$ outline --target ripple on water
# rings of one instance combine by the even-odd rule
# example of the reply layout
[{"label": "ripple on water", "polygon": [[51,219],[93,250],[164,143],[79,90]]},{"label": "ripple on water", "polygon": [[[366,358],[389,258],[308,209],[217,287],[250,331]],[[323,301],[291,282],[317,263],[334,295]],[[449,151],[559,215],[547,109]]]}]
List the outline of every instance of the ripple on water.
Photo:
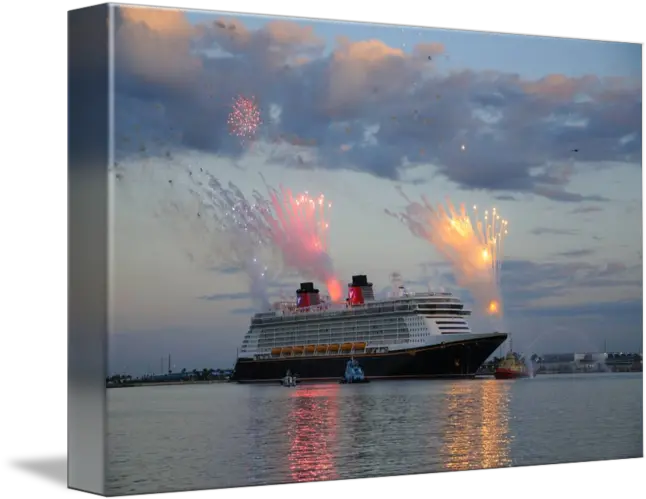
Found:
[{"label": "ripple on water", "polygon": [[526,383],[503,383],[491,380],[377,382],[361,386],[321,385],[286,390],[280,387],[220,384],[185,387],[155,387],[108,391],[108,491],[112,494],[138,493],[375,476],[642,456],[642,375],[608,375],[598,376],[541,377]]}]

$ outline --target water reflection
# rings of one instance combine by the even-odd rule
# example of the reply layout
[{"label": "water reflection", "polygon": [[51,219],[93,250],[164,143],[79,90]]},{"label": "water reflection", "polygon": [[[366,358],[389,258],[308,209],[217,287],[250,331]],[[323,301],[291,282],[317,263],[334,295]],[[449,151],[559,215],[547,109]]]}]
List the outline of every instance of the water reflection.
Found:
[{"label": "water reflection", "polygon": [[291,405],[287,421],[288,436],[290,447],[288,458],[292,479],[297,482],[338,479],[338,475],[334,464],[332,448],[336,442],[338,419],[338,398],[339,385],[331,384],[318,386],[302,386],[292,391],[290,399]]},{"label": "water reflection", "polygon": [[509,414],[510,384],[493,380],[487,380],[480,382],[455,382],[448,386],[445,396],[446,423],[443,438],[444,467],[450,470],[459,470],[503,467],[511,465],[510,450],[511,438],[509,434]]}]

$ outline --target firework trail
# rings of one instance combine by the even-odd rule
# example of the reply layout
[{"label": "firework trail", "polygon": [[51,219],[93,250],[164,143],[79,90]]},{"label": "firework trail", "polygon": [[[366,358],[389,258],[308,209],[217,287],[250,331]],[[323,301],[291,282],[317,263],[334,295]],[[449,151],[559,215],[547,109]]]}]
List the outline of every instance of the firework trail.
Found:
[{"label": "firework trail", "polygon": [[262,122],[260,114],[261,114],[254,97],[248,98],[238,96],[234,101],[232,105],[232,110],[229,115],[227,120],[230,133],[238,137],[243,143],[247,140],[252,140]]},{"label": "firework trail", "polygon": [[212,234],[214,241],[212,249],[217,252],[221,262],[246,274],[249,280],[250,292],[255,306],[265,309],[269,306],[268,279],[271,273],[270,266],[274,261],[267,245],[266,231],[261,213],[266,208],[262,205],[247,200],[240,190],[232,183],[225,187],[209,173],[204,173],[205,181],[191,175],[194,184],[188,190],[198,204],[198,217],[204,221],[204,228],[208,226],[207,233]]},{"label": "firework trail", "polygon": [[273,210],[266,210],[262,212],[270,229],[269,234],[270,241],[281,253],[285,266],[296,270],[305,277],[316,279],[325,282],[331,299],[335,302],[341,301],[342,295],[341,285],[334,273],[333,264],[328,252],[327,239],[327,233],[329,226],[325,211],[333,206],[322,194],[315,198],[306,193],[295,195],[289,190],[281,187],[279,191],[268,186],[265,182],[269,195],[269,204]]},{"label": "firework trail", "polygon": [[500,274],[503,252],[503,242],[508,230],[508,222],[500,217],[495,208],[490,212],[485,210],[483,218],[478,218],[477,208],[473,206],[473,217],[468,215],[463,204],[458,212],[449,200],[447,210],[440,204],[436,209],[422,196],[422,202],[412,202],[400,189],[400,193],[409,203],[404,213],[395,214],[387,210],[387,214],[396,218],[405,224],[414,235],[433,244],[450,263],[453,269],[458,285],[469,290],[476,301],[478,308],[490,315],[502,317],[502,309],[500,289]]},{"label": "firework trail", "polygon": [[260,263],[262,254],[267,255],[262,259],[281,258],[284,267],[294,270],[306,278],[318,279],[325,282],[332,300],[337,302],[341,297],[341,285],[334,275],[332,260],[328,255],[326,233],[329,225],[325,217],[325,209],[331,207],[331,203],[325,201],[324,195],[314,199],[305,194],[294,196],[286,189],[277,190],[267,186],[268,198],[254,190],[251,201],[247,199],[237,186],[230,182],[226,188],[213,175],[205,174],[209,180],[205,183],[199,181],[194,185],[199,189],[190,191],[201,204],[201,214],[215,223],[216,230],[227,240],[227,263],[246,272],[260,291],[268,270]]}]

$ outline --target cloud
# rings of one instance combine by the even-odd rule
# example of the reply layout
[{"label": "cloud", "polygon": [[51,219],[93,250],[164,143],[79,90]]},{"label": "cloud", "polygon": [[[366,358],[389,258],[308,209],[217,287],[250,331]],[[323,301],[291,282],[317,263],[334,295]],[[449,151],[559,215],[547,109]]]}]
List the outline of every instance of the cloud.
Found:
[{"label": "cloud", "polygon": [[598,206],[587,206],[583,207],[578,207],[573,209],[568,213],[575,214],[582,214],[598,212],[602,211],[602,208]]},{"label": "cloud", "polygon": [[[642,313],[641,296],[642,290],[641,265],[631,266],[618,262],[594,263],[582,260],[561,262],[537,262],[525,260],[507,260],[503,262],[501,278],[504,313],[502,329],[513,333],[514,349],[523,352],[595,351],[611,331],[614,348],[638,351],[641,347],[642,329]],[[451,269],[443,262],[429,262],[422,265],[434,273],[430,280],[435,284],[452,281]],[[484,318],[474,315],[469,321],[473,330],[491,330],[491,325]],[[459,295],[468,307],[472,307],[471,298],[465,291],[448,285],[449,290]],[[409,285],[421,288],[426,288],[426,276],[410,281]]]},{"label": "cloud", "polygon": [[574,306],[570,305],[561,307],[540,307],[528,309],[525,313],[529,316],[545,315],[547,314],[552,317],[575,317],[579,316],[594,317],[605,319],[624,314],[630,314],[642,316],[643,308],[642,302],[635,300],[617,300],[619,301],[599,302]]},{"label": "cloud", "polygon": [[[595,264],[580,260],[563,263],[540,263],[522,260],[510,260],[503,263],[501,280],[505,307],[523,313],[531,308],[544,307],[540,304],[555,298],[570,296],[574,291],[589,292],[598,292],[606,296],[607,300],[612,301],[620,295],[613,295],[613,288],[631,288],[633,299],[637,297],[637,290],[641,296],[641,265],[629,266],[621,262],[608,262],[601,264]],[[568,300],[561,298],[557,300],[562,306],[570,306]]]},{"label": "cloud", "polygon": [[571,257],[577,258],[580,257],[593,255],[595,251],[592,249],[581,249],[579,250],[574,250],[557,253],[558,256]]},{"label": "cloud", "polygon": [[544,227],[537,227],[531,231],[532,234],[537,235],[544,235],[548,234],[557,235],[575,235],[578,233],[576,230],[568,229],[559,229]]},{"label": "cloud", "polygon": [[[265,120],[257,140],[282,145],[279,158],[268,151],[266,161],[282,161],[292,153],[291,165],[349,169],[399,181],[407,169],[431,163],[437,172],[463,188],[535,194],[559,202],[606,201],[596,193],[571,193],[567,188],[578,164],[610,162],[641,164],[641,81],[550,75],[535,81],[495,71],[478,72],[466,70],[451,73],[439,72],[432,56],[444,53],[447,48],[437,43],[416,45],[410,54],[376,39],[352,41],[340,37],[330,53],[310,25],[276,20],[257,30],[248,30],[242,22],[229,17],[192,27],[178,10],[160,14],[158,9],[120,8],[115,40],[117,130],[125,130],[132,99],[148,106],[163,105],[164,119],[146,124],[158,134],[172,126],[174,145],[196,148],[235,158],[244,150],[228,132],[226,121],[232,100],[239,94],[256,96]],[[271,107],[280,109],[280,121],[267,118]],[[299,146],[284,137],[298,138]]]},{"label": "cloud", "polygon": [[[532,308],[537,308],[544,298],[567,297],[574,291],[601,288],[611,302],[614,298],[612,288],[631,288],[641,295],[641,264],[632,267],[620,261],[612,261],[600,263],[593,263],[579,259],[575,261],[537,262],[526,260],[506,260],[502,262],[501,273],[501,287],[505,310],[522,313]],[[425,288],[430,282],[434,287],[443,286],[454,292],[464,293],[457,285],[449,265],[444,262],[429,262],[420,265],[424,270],[418,278],[405,281],[405,285]],[[577,253],[579,257],[588,256],[590,250],[581,250],[577,252],[564,252],[560,255]],[[568,301],[562,298],[559,302],[563,306],[568,306]]]},{"label": "cloud", "polygon": [[224,265],[219,265],[221,266],[216,266],[211,268],[210,270],[226,275],[232,275],[242,273],[243,271],[241,268],[232,266]]},{"label": "cloud", "polygon": [[573,193],[560,189],[537,185],[534,189],[534,193],[554,201],[569,202],[575,202],[592,201],[601,202],[608,201],[608,199],[602,196],[596,195],[584,195]]},{"label": "cloud", "polygon": [[251,300],[252,297],[250,293],[240,292],[236,293],[219,293],[208,295],[201,296],[198,298],[202,300],[213,301],[217,301],[240,300]]},{"label": "cloud", "polygon": [[[287,294],[295,296],[295,291],[299,288],[301,280],[295,281],[290,279],[295,277],[290,273],[285,273],[281,274],[281,279],[265,278],[265,284],[267,292],[270,296],[278,297]],[[223,301],[246,300],[251,301],[253,297],[249,292],[238,292],[228,293],[216,293],[200,296],[197,299],[209,301]],[[222,267],[214,267],[213,269],[226,275],[237,274],[243,271],[232,267],[224,266]],[[281,280],[286,278],[289,280]]]},{"label": "cloud", "polygon": [[503,195],[494,196],[496,197],[494,198],[498,200],[511,201],[515,201],[517,200],[514,196],[505,194]]}]

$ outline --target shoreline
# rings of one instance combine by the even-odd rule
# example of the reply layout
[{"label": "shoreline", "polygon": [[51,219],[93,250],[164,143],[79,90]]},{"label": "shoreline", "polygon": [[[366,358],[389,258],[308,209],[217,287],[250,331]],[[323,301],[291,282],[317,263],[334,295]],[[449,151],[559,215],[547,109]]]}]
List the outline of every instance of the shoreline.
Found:
[{"label": "shoreline", "polygon": [[[231,383],[240,384],[239,382],[221,379],[221,380],[179,381],[155,382],[138,382],[119,384],[107,385],[106,389],[117,388],[140,387],[157,386],[180,386],[185,385],[189,386],[194,385],[203,385],[212,384]],[[534,377],[546,375],[567,374],[630,374],[630,373],[634,374],[642,371],[621,371],[615,372],[599,371],[582,371],[580,372],[545,372],[537,373]],[[495,379],[493,373],[477,373],[472,379]],[[275,381],[273,379],[271,382],[267,382],[267,384]]]},{"label": "shoreline", "polygon": [[201,380],[197,381],[172,381],[150,382],[137,382],[117,384],[106,385],[106,389],[117,388],[136,387],[157,386],[185,385],[199,385],[221,383],[228,383],[230,380]]}]

